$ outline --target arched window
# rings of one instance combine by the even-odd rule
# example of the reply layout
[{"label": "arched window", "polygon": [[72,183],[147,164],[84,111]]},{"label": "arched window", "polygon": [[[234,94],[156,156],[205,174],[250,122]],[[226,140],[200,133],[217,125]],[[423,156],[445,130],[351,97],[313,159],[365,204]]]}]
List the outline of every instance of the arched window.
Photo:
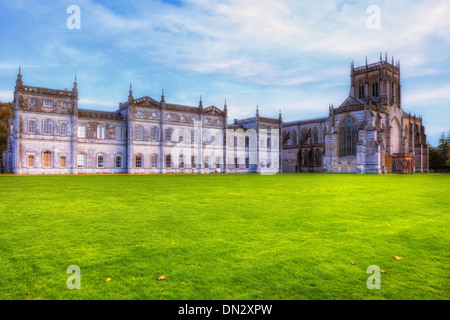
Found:
[{"label": "arched window", "polygon": [[53,121],[49,119],[45,119],[43,123],[43,133],[49,135],[53,134]]},{"label": "arched window", "polygon": [[43,152],[43,167],[46,168],[50,168],[52,163],[52,152],[48,151],[44,151],[46,152]]},{"label": "arched window", "polygon": [[298,136],[296,130],[294,130],[293,133],[293,144],[296,145],[298,144]]},{"label": "arched window", "polygon": [[135,164],[136,168],[142,168],[143,166],[143,158],[142,154],[137,154],[135,160]]},{"label": "arched window", "polygon": [[372,97],[374,98],[378,98],[379,96],[379,84],[377,80],[375,80],[372,84]]},{"label": "arched window", "polygon": [[322,166],[322,154],[320,150],[318,149],[316,149],[315,156],[315,160],[316,166]]},{"label": "arched window", "polygon": [[105,154],[103,154],[99,153],[101,154],[97,154],[97,167],[100,168],[105,168]]},{"label": "arched window", "polygon": [[135,128],[135,136],[136,140],[143,140],[144,138],[144,127],[141,125],[137,125]]},{"label": "arched window", "polygon": [[155,141],[159,141],[159,128],[155,126],[154,125],[151,129],[151,140]]},{"label": "arched window", "polygon": [[153,168],[157,168],[158,166],[158,155],[156,154],[152,154],[151,157],[151,167]]},{"label": "arched window", "polygon": [[31,134],[35,134],[36,132],[36,122],[32,121],[28,122],[28,133]]},{"label": "arched window", "polygon": [[358,99],[360,100],[364,100],[365,92],[364,83],[361,82],[359,85],[358,89],[359,91]]},{"label": "arched window", "polygon": [[316,127],[313,129],[312,140],[313,140],[312,143],[318,143],[319,141],[318,129]]},{"label": "arched window", "polygon": [[347,115],[343,120],[339,129],[339,155],[342,156],[352,155],[356,155],[356,147],[358,140],[358,125],[355,119],[351,115]]},{"label": "arched window", "polygon": [[172,136],[173,130],[172,128],[168,128],[167,130],[166,128],[165,135],[166,141],[170,142],[171,140],[172,142]]},{"label": "arched window", "polygon": [[171,155],[167,155],[165,159],[166,168],[172,168],[172,162]]},{"label": "arched window", "polygon": [[184,156],[185,155],[181,154],[179,156],[179,168],[185,168],[185,165]]}]

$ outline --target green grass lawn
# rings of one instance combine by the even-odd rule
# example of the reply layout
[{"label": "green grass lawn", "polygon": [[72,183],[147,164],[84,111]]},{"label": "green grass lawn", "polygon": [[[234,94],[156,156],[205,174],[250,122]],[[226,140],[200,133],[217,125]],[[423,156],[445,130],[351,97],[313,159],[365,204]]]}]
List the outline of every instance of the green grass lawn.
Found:
[{"label": "green grass lawn", "polygon": [[[230,175],[108,175],[50,176],[0,176],[0,299],[450,299],[449,249],[450,175],[387,175],[281,174],[272,176]],[[370,275],[366,271],[373,264],[388,272],[381,275],[381,290],[368,290],[366,282]],[[69,290],[66,284],[70,264],[81,268],[81,290]],[[156,280],[164,274],[167,280]],[[394,254],[400,256],[401,260],[393,259]]]}]

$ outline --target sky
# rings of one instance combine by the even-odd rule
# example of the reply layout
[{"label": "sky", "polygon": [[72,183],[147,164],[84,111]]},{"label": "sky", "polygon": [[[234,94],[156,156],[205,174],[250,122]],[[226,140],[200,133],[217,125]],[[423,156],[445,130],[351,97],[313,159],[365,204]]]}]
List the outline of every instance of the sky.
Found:
[{"label": "sky", "polygon": [[[79,91],[79,108],[116,111],[120,102],[127,101],[130,84],[135,98],[146,96],[159,100],[163,88],[166,102],[197,106],[201,95],[204,106],[214,105],[220,108],[227,102],[230,123],[235,118],[254,117],[257,105],[261,116],[277,117],[281,109],[283,122],[327,116],[329,105],[339,106],[348,96],[350,87],[350,67],[353,60],[356,66],[378,62],[381,55],[401,62],[402,108],[413,115],[422,116],[430,144],[436,147],[441,133],[450,131],[450,0],[351,1],[331,0],[311,1],[289,0],[74,0],[66,1],[16,0],[12,1],[0,0],[0,102],[12,101],[16,76],[21,65],[24,85],[59,89],[72,88],[76,74]],[[67,9],[75,4],[79,9],[79,16],[73,11]],[[72,28],[74,22],[79,22],[79,28]]]}]

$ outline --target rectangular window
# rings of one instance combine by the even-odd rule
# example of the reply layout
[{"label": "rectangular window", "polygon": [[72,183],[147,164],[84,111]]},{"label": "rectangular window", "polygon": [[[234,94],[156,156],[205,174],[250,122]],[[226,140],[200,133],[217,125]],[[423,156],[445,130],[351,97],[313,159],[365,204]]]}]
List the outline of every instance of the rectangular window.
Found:
[{"label": "rectangular window", "polygon": [[123,128],[121,127],[116,127],[116,140],[122,140],[124,139],[123,132]]},{"label": "rectangular window", "polygon": [[86,166],[86,154],[78,154],[77,157],[77,164],[78,168],[85,168]]},{"label": "rectangular window", "polygon": [[34,156],[28,156],[27,160],[27,164],[28,168],[33,168],[35,165],[35,160]]},{"label": "rectangular window", "polygon": [[106,128],[103,126],[98,126],[97,129],[97,138],[100,139],[105,139]]},{"label": "rectangular window", "polygon": [[118,168],[122,168],[122,156],[120,155],[116,155],[115,160],[115,167]]},{"label": "rectangular window", "polygon": [[151,167],[153,168],[157,168],[157,164],[158,156],[156,154],[152,154],[151,157]]},{"label": "rectangular window", "polygon": [[45,100],[44,102],[44,106],[47,107],[53,107],[53,101]]},{"label": "rectangular window", "polygon": [[66,124],[62,124],[61,127],[61,136],[67,136],[67,126]]},{"label": "rectangular window", "polygon": [[35,134],[36,130],[36,123],[34,121],[30,121],[28,124],[28,133],[31,134]]},{"label": "rectangular window", "polygon": [[84,125],[79,125],[78,128],[78,137],[81,138],[86,138],[86,126]]},{"label": "rectangular window", "polygon": [[97,167],[100,168],[105,168],[105,155],[101,154],[98,154],[97,157]]},{"label": "rectangular window", "polygon": [[60,168],[65,168],[66,166],[66,158],[65,156],[61,156],[60,159]]}]

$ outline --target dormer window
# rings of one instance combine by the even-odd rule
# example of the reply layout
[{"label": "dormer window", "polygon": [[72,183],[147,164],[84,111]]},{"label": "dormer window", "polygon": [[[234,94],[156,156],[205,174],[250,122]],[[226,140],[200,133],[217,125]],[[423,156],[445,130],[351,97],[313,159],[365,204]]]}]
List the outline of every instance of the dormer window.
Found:
[{"label": "dormer window", "polygon": [[44,101],[44,106],[47,107],[53,107],[53,101],[47,100]]}]

